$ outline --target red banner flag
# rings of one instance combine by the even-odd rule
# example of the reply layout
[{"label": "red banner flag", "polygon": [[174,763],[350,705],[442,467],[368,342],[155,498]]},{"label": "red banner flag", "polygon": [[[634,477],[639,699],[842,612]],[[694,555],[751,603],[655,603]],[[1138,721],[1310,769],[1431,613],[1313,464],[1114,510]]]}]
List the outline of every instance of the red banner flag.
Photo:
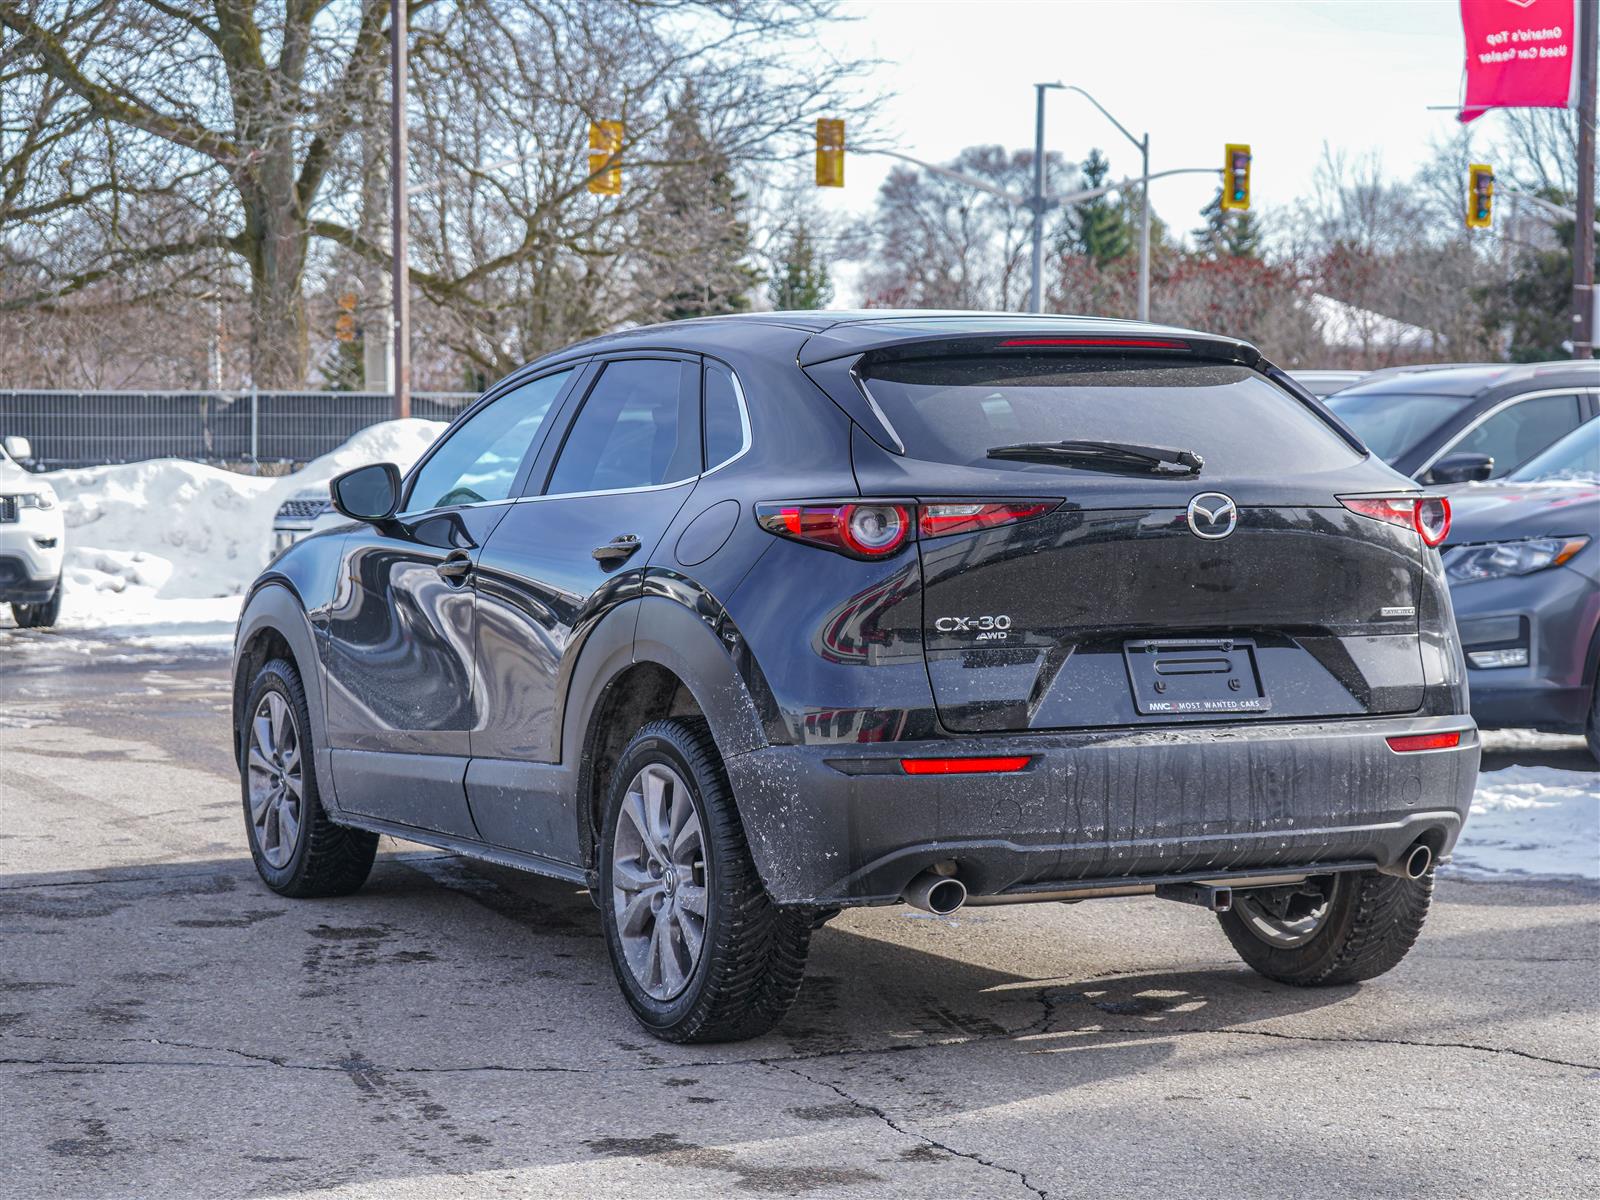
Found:
[{"label": "red banner flag", "polygon": [[1468,123],[1493,107],[1532,107],[1559,108],[1576,106],[1578,45],[1578,0],[1461,0],[1461,11],[1465,42],[1465,92],[1458,119]]}]

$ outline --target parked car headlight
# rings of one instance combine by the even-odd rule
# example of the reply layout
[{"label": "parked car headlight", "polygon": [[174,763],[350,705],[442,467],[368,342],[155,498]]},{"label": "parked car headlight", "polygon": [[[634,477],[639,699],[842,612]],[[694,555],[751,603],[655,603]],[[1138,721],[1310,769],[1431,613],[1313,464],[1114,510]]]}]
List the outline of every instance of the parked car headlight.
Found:
[{"label": "parked car headlight", "polygon": [[1462,582],[1524,575],[1565,563],[1580,551],[1590,540],[1586,537],[1571,538],[1538,538],[1456,547],[1445,557],[1444,564],[1447,577],[1456,582]]},{"label": "parked car headlight", "polygon": [[48,510],[55,507],[56,499],[52,491],[45,491],[33,493],[20,493],[17,498],[19,508],[36,508],[42,510]]}]

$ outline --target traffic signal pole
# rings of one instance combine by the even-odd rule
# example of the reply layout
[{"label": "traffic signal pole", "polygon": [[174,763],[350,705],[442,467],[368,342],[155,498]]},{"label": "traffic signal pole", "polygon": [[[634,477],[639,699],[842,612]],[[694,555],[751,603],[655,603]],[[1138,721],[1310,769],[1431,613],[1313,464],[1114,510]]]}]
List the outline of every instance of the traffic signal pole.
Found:
[{"label": "traffic signal pole", "polygon": [[1580,0],[1578,69],[1579,73],[1577,219],[1574,233],[1572,311],[1572,356],[1577,359],[1589,359],[1593,355],[1595,343],[1595,224],[1593,218],[1595,206],[1597,56],[1600,52],[1600,0]]}]

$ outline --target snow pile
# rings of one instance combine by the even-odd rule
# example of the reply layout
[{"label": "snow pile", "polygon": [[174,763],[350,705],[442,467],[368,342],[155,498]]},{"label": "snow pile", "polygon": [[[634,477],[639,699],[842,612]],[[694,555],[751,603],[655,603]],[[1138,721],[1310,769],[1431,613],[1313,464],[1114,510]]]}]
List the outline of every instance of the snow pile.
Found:
[{"label": "snow pile", "polygon": [[1514,766],[1481,774],[1465,829],[1454,851],[1452,869],[1465,874],[1503,878],[1532,877],[1576,877],[1600,882],[1600,773],[1527,766]]},{"label": "snow pile", "polygon": [[67,530],[62,628],[115,628],[120,636],[169,636],[177,641],[230,636],[242,593],[271,558],[273,517],[283,501],[309,488],[321,486],[345,470],[371,462],[391,461],[407,469],[444,429],[444,423],[413,419],[373,425],[296,473],[276,478],[256,478],[182,460],[171,459],[46,473],[61,502]]}]

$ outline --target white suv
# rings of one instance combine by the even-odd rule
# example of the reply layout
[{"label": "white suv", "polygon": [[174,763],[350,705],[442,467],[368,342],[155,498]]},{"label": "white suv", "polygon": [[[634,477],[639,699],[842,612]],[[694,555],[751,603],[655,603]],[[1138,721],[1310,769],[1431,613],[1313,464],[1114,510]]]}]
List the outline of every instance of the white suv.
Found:
[{"label": "white suv", "polygon": [[49,627],[58,619],[61,602],[61,579],[64,545],[64,521],[55,493],[49,483],[23,469],[16,460],[29,460],[33,454],[26,438],[13,436],[0,439],[0,602],[10,602],[17,624],[23,627]]}]

